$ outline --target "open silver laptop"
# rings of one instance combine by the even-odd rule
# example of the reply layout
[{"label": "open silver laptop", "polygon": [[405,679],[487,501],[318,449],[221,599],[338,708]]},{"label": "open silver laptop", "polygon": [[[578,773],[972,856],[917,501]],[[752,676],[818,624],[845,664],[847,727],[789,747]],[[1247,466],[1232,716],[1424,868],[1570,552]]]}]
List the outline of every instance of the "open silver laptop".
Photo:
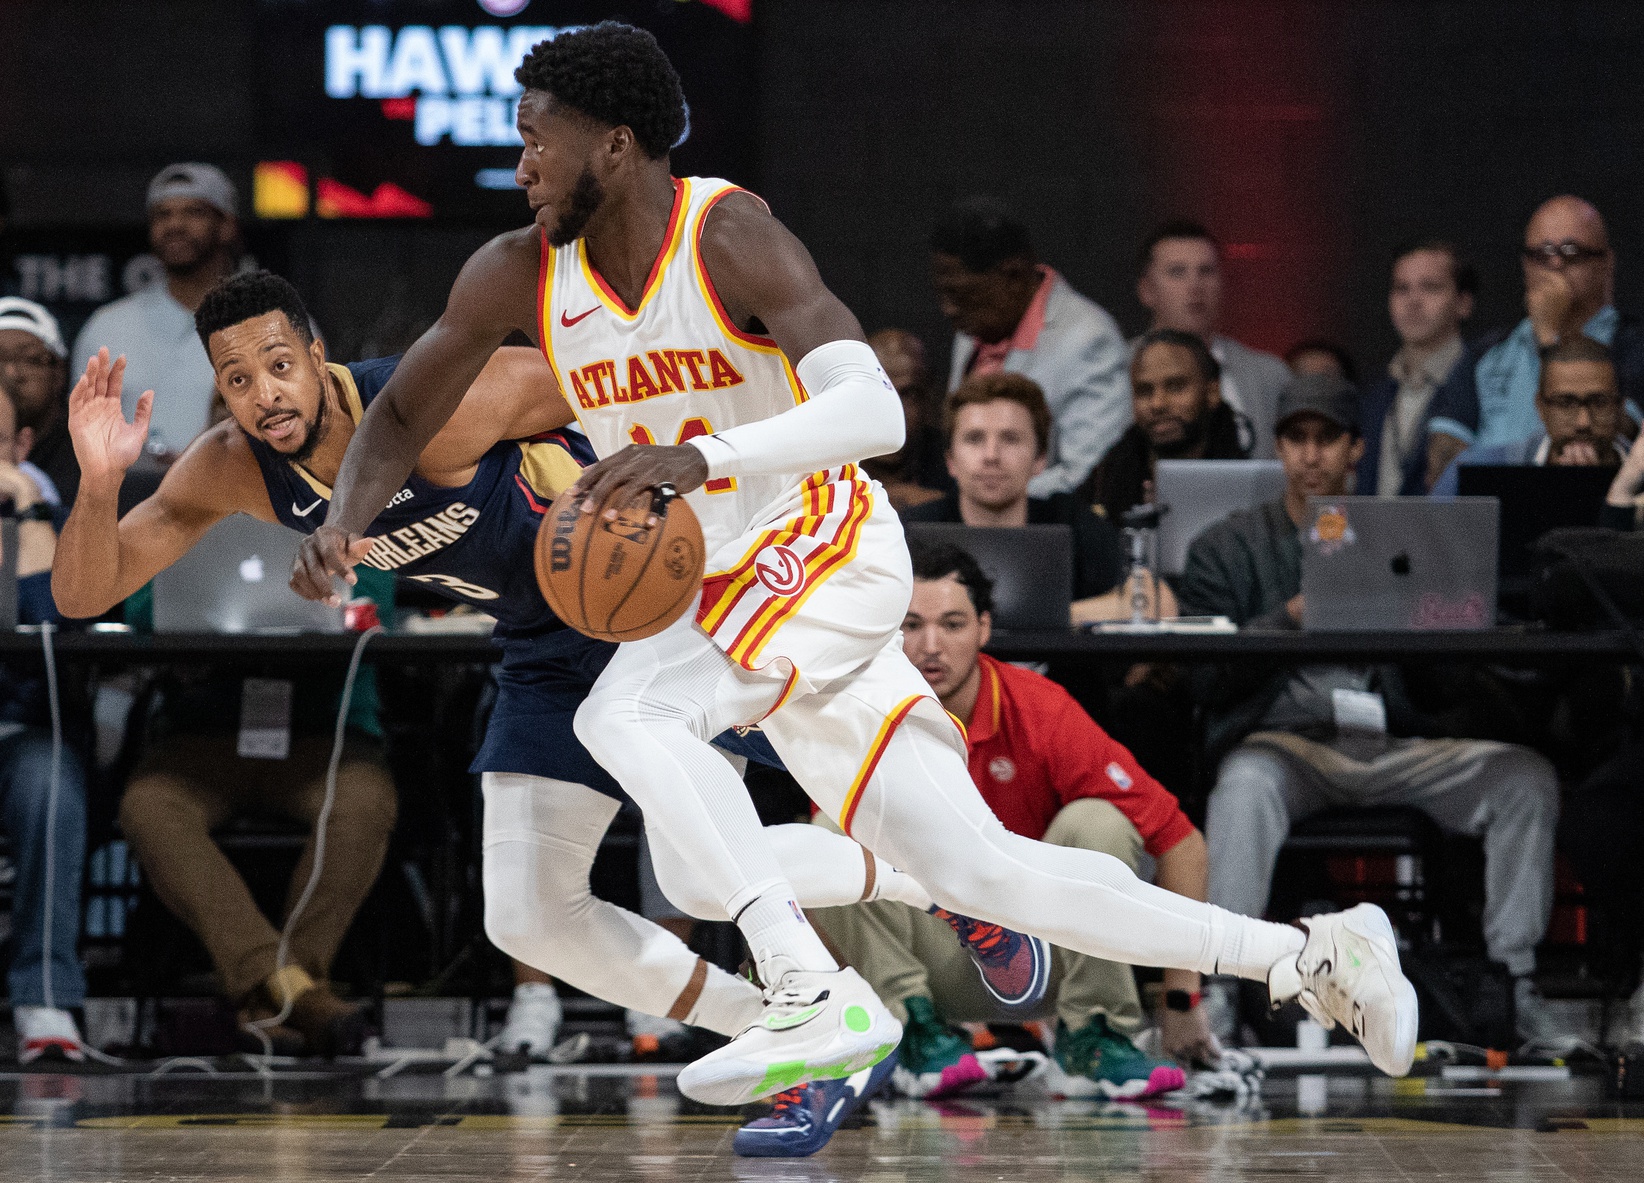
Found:
[{"label": "open silver laptop", "polygon": [[1159,573],[1176,576],[1184,571],[1189,545],[1204,529],[1237,510],[1253,507],[1280,498],[1286,489],[1283,468],[1277,460],[1159,460],[1155,474],[1155,501],[1161,512],[1157,541]]},{"label": "open silver laptop", "polygon": [[236,514],[215,525],[182,559],[154,577],[154,631],[169,633],[334,633],[343,631],[342,610],[300,598],[287,583],[302,536],[284,527]]},{"label": "open silver laptop", "polygon": [[1302,592],[1305,598],[1304,628],[1315,630],[1375,630],[1400,631],[1491,628],[1496,623],[1499,502],[1493,497],[1467,497],[1435,502],[1424,498],[1310,497],[1302,528]]},{"label": "open silver laptop", "polygon": [[1073,582],[1072,531],[1068,525],[1047,524],[1018,527],[970,527],[962,524],[912,522],[904,524],[909,540],[949,544],[969,552],[993,583],[992,627],[1000,629],[1066,629],[1070,627]]}]

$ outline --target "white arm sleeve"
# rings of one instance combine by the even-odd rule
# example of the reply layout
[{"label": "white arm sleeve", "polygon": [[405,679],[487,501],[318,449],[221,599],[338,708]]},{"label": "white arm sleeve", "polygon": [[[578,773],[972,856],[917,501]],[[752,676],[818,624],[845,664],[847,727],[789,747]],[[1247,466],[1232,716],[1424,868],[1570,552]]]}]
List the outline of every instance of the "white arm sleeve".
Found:
[{"label": "white arm sleeve", "polygon": [[705,455],[711,478],[808,473],[895,451],[904,443],[905,425],[900,399],[870,347],[862,341],[836,340],[813,349],[798,364],[795,370],[810,400],[780,414],[687,441]]}]

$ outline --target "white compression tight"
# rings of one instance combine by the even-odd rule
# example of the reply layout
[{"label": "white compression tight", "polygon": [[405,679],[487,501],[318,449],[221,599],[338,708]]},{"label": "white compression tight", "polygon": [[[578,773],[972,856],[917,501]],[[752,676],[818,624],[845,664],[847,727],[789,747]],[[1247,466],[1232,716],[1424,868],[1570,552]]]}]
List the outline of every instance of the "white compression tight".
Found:
[{"label": "white compression tight", "polygon": [[[600,844],[621,804],[580,784],[514,773],[487,773],[483,774],[485,928],[490,939],[508,955],[611,1003],[735,1035],[758,1018],[762,996],[754,986],[704,962],[662,927],[590,894],[589,875]],[[920,886],[846,838],[806,825],[788,825],[767,830],[781,863],[793,869],[806,907],[838,906],[868,899],[894,898],[917,908],[931,905]],[[723,920],[729,917],[703,890],[689,867],[664,854],[656,857],[659,883],[678,907],[699,918]],[[671,852],[671,845],[652,841],[655,849]]]},{"label": "white compression tight", "polygon": [[943,907],[1043,937],[1057,945],[1106,960],[1266,980],[1269,968],[1283,956],[1300,951],[1305,938],[1299,929],[1244,917],[1149,884],[1119,860],[1103,853],[1040,843],[1008,831],[988,809],[954,748],[933,733],[931,722],[911,715],[893,735],[852,819],[853,836],[919,880]]},{"label": "white compression tight", "polygon": [[[756,1020],[763,1000],[755,986],[704,962],[671,933],[633,913],[591,895],[589,876],[598,848],[621,803],[580,784],[521,774],[484,772],[483,875],[486,932],[491,941],[511,957],[616,1005],[734,1035]],[[694,1001],[689,987],[703,974]]]},{"label": "white compression tight", "polygon": [[[923,885],[937,902],[952,910],[1044,937],[1067,948],[1109,960],[1265,980],[1270,965],[1303,945],[1298,929],[1245,918],[1146,884],[1111,856],[1034,842],[1005,830],[985,805],[958,753],[915,714],[896,730],[860,800],[852,835]],[[575,718],[577,736],[645,812],[660,882],[682,867],[733,918],[752,901],[786,898],[792,890],[740,782],[705,739],[769,711],[781,689],[770,680],[750,676],[686,623],[642,642],[623,644]],[[810,784],[804,753],[778,749],[791,771],[814,799],[838,798],[838,787]],[[738,921],[757,955],[761,948],[745,914]]]}]

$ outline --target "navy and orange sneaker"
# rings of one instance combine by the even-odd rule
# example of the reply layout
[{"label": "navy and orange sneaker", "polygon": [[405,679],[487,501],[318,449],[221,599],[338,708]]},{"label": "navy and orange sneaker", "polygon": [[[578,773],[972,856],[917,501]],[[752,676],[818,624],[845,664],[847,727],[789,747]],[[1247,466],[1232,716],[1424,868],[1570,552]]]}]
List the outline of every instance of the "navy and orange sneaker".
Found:
[{"label": "navy and orange sneaker", "polygon": [[806,1157],[822,1149],[842,1123],[881,1088],[896,1068],[899,1059],[895,1050],[877,1064],[842,1079],[818,1080],[777,1093],[771,1113],[743,1125],[733,1139],[733,1151],[741,1157]]},{"label": "navy and orange sneaker", "polygon": [[1000,1004],[1013,1011],[1028,1011],[1043,1001],[1047,993],[1051,969],[1051,946],[1043,939],[1022,934],[996,924],[983,922],[933,906],[929,912],[949,924],[977,967],[985,987]]}]

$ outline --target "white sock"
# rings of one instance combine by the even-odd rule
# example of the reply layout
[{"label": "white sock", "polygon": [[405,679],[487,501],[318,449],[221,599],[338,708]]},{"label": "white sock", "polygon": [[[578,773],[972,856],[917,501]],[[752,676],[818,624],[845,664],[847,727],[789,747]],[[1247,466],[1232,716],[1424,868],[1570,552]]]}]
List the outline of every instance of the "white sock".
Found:
[{"label": "white sock", "polygon": [[1266,982],[1273,966],[1284,958],[1292,959],[1303,950],[1307,935],[1295,926],[1266,922],[1218,909],[1225,926],[1215,972]]},{"label": "white sock", "polygon": [[771,889],[764,892],[733,915],[751,950],[762,981],[773,987],[789,971],[832,972],[839,968],[806,918],[794,895],[780,889]]},{"label": "white sock", "polygon": [[896,901],[921,911],[928,911],[936,905],[928,893],[912,876],[891,866],[883,860],[875,857],[877,876],[875,886],[870,898],[874,900],[883,899]]},{"label": "white sock", "polygon": [[727,1036],[736,1036],[758,1021],[763,1007],[763,997],[759,989],[746,979],[729,974],[718,967],[710,965],[701,995],[684,1020],[687,1025],[702,1027]]}]

